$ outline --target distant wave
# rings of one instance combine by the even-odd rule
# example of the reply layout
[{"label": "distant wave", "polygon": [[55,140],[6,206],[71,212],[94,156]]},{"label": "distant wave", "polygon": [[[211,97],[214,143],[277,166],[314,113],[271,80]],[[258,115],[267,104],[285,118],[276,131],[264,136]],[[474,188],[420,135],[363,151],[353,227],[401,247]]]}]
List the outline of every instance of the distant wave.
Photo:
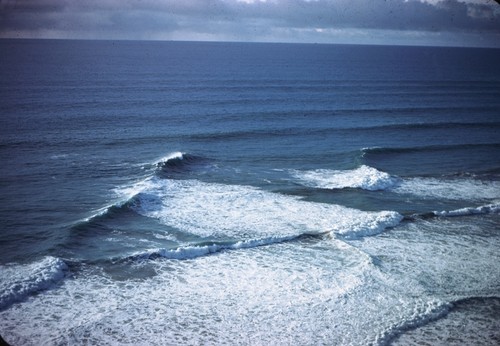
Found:
[{"label": "distant wave", "polygon": [[490,149],[500,149],[500,143],[492,143],[490,144],[473,144],[451,145],[436,145],[413,147],[369,147],[361,149],[362,156],[365,157],[368,155],[395,154],[403,154],[425,152],[435,152],[455,150],[470,149]]},{"label": "distant wave", "polygon": [[447,130],[455,128],[463,128],[472,130],[476,129],[496,127],[500,127],[500,122],[485,122],[479,123],[457,122],[429,122],[425,123],[400,123],[376,126],[364,127],[359,127],[351,129],[353,130],[357,130],[355,129],[364,130],[425,130],[429,129],[433,130],[440,129],[445,129]]},{"label": "distant wave", "polygon": [[[341,127],[337,126],[327,126],[315,127],[313,123],[302,126],[297,126],[273,128],[268,127],[243,130],[219,131],[191,133],[188,135],[180,135],[180,138],[188,136],[191,140],[204,141],[238,140],[262,138],[263,139],[277,137],[304,136],[320,136],[335,133],[353,134],[360,135],[360,133],[372,133],[375,131],[386,133],[388,131],[402,131],[431,130],[444,129],[449,130],[455,128],[460,129],[462,128],[471,130],[484,128],[499,127],[500,123],[496,122],[473,123],[459,122],[449,122],[445,123],[400,123],[370,126],[358,126],[354,127],[350,126]],[[259,114],[254,115],[259,117]]]},{"label": "distant wave", "polygon": [[293,171],[292,175],[307,186],[318,188],[329,189],[357,188],[371,191],[384,190],[395,186],[399,181],[399,179],[369,166],[364,165],[360,167],[352,170],[335,170],[321,169],[310,171]]},{"label": "distant wave", "polygon": [[69,269],[65,262],[58,258],[50,257],[46,257],[39,261],[25,265],[17,264],[0,266],[0,310],[4,309],[15,303],[25,299],[29,296],[40,291],[46,290],[52,287],[62,280]]}]

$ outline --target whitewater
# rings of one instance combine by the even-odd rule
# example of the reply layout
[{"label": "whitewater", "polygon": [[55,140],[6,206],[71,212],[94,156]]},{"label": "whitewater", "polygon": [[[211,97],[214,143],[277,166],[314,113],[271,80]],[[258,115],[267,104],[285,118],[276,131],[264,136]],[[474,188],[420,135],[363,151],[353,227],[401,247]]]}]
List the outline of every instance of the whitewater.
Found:
[{"label": "whitewater", "polygon": [[[275,342],[277,335],[283,343],[318,344],[334,341],[344,344],[385,344],[407,331],[447,316],[456,304],[473,299],[498,299],[494,294],[476,283],[487,281],[495,287],[500,273],[488,256],[497,257],[497,247],[475,238],[472,247],[468,239],[447,235],[459,246],[467,246],[467,265],[455,262],[463,253],[434,254],[428,261],[418,264],[400,260],[407,251],[417,251],[424,256],[434,251],[426,248],[443,234],[422,234],[424,229],[434,233],[443,226],[431,226],[424,216],[415,215],[403,223],[403,216],[394,211],[367,212],[330,204],[312,202],[252,187],[163,178],[165,170],[180,170],[189,154],[174,153],[149,165],[152,175],[134,184],[116,189],[117,202],[82,222],[90,224],[97,219],[112,219],[125,210],[154,220],[177,231],[153,235],[158,239],[168,240],[170,246],[162,248],[151,247],[153,240],[141,239],[143,250],[130,250],[106,260],[130,275],[128,279],[116,277],[115,269],[102,270],[77,261],[46,257],[35,263],[2,266],[1,308],[6,310],[4,324],[23,332],[18,334],[17,343],[32,344],[32,339],[49,340],[57,344],[75,343],[82,340],[86,343],[148,344],[152,342],[172,344],[231,344],[235,343],[256,344]],[[398,193],[409,193],[408,187],[401,192],[402,179],[363,165],[356,170],[338,171],[291,172],[289,177],[321,188],[344,189],[346,180],[351,182],[349,188],[394,190]],[[433,212],[436,217],[463,216],[478,214],[499,214],[498,203],[474,208]],[[437,285],[421,280],[422,269],[446,263],[445,276],[449,282]],[[41,320],[48,325],[62,322],[64,329],[47,328],[45,334],[34,336],[28,331],[37,330]],[[470,276],[470,281],[459,293],[449,294],[450,288],[464,284],[455,277]],[[413,273],[397,280],[392,274],[409,265]],[[447,199],[457,198],[455,191],[446,189],[448,182],[443,181],[438,191],[448,191]],[[456,189],[470,188],[477,193],[477,187],[465,178]],[[100,241],[115,243],[123,234],[114,232]],[[77,302],[78,310],[67,309],[67,301]],[[364,333],[350,326],[354,317]],[[421,234],[408,236],[405,232],[417,230]],[[422,186],[411,192],[420,197]],[[382,238],[371,238],[383,232],[390,232]],[[47,318],[48,308],[56,319]],[[487,191],[494,191],[498,187],[494,183]],[[468,220],[461,227],[472,227]],[[419,239],[416,245],[411,243],[411,238]],[[289,324],[300,319],[302,324]],[[479,266],[484,273],[474,271]],[[242,334],[225,333],[232,330]],[[131,234],[129,244],[135,240]]]}]

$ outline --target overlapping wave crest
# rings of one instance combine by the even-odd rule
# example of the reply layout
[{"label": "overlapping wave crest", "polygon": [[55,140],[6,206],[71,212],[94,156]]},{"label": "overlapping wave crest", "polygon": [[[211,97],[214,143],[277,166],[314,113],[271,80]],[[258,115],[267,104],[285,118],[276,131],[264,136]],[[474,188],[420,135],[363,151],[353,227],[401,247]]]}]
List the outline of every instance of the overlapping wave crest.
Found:
[{"label": "overlapping wave crest", "polygon": [[[162,258],[173,259],[190,259],[226,251],[235,251],[297,240],[303,237],[332,237],[349,240],[376,235],[398,225],[402,220],[410,221],[423,217],[446,217],[496,213],[500,212],[500,206],[495,200],[500,198],[500,186],[494,182],[483,182],[470,177],[450,178],[434,178],[428,177],[400,178],[366,165],[350,170],[331,170],[325,169],[306,171],[293,170],[289,172],[294,180],[310,188],[329,189],[357,189],[371,191],[389,191],[393,193],[417,196],[421,198],[441,198],[469,200],[491,198],[490,203],[451,210],[431,211],[404,217],[396,211],[386,211],[368,212],[333,204],[305,201],[299,197],[268,191],[251,186],[205,182],[195,179],[169,178],[172,173],[185,172],[207,162],[205,158],[185,153],[176,152],[156,161],[151,175],[131,185],[119,187],[116,191],[120,197],[118,202],[102,209],[75,227],[74,232],[87,236],[89,226],[103,234],[116,228],[116,220],[128,220],[139,217],[144,218],[138,221],[151,220],[165,229],[158,228],[156,238],[168,239],[167,244],[147,242],[117,259],[121,261]],[[179,241],[177,234],[187,235],[186,240]]]},{"label": "overlapping wave crest", "polygon": [[295,240],[303,236],[322,236],[327,235],[343,239],[355,239],[378,234],[399,224],[403,219],[410,221],[415,216],[463,216],[499,212],[500,206],[493,200],[500,197],[500,186],[494,182],[485,182],[467,178],[401,178],[365,165],[352,170],[337,170],[289,171],[293,179],[308,187],[324,189],[358,189],[370,191],[381,190],[427,198],[470,199],[482,200],[491,198],[493,202],[447,211],[433,211],[405,218],[396,211],[367,212],[338,205],[305,201],[298,197],[276,193],[249,186],[205,182],[195,179],[170,179],[164,174],[206,161],[203,157],[177,152],[155,162],[156,169],[152,175],[134,184],[117,189],[122,199],[116,204],[105,208],[86,222],[99,222],[118,217],[126,213],[132,213],[152,220],[166,227],[165,233],[175,230],[180,233],[190,235],[194,241],[182,242],[175,246],[148,248],[126,255],[127,259],[149,259],[161,257],[172,259],[189,259],[225,251],[237,250]]},{"label": "overlapping wave crest", "polygon": [[203,158],[183,153],[173,153],[155,163],[156,168],[151,175],[129,186],[123,186],[116,189],[119,201],[98,211],[93,215],[75,226],[74,232],[87,236],[90,228],[97,228],[98,232],[105,233],[116,228],[116,219],[131,219],[133,215],[155,221],[158,225],[164,225],[165,238],[175,239],[168,233],[174,231],[188,236],[190,242],[181,241],[164,247],[148,248],[126,255],[126,258],[139,259],[161,257],[175,259],[188,259],[224,251],[237,250],[296,240],[304,236],[330,236],[346,239],[352,239],[379,234],[388,228],[396,226],[402,219],[401,215],[394,211],[367,212],[338,205],[303,201],[297,197],[266,191],[256,187],[240,185],[203,182],[197,179],[170,179],[164,175],[171,170],[184,169],[184,165],[198,164]]}]

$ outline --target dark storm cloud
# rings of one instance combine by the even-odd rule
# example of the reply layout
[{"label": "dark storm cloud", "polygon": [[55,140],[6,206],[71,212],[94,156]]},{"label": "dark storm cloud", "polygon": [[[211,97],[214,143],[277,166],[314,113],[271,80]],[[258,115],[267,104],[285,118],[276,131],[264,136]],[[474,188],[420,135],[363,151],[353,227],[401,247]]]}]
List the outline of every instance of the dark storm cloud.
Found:
[{"label": "dark storm cloud", "polygon": [[[334,1],[322,0],[314,1],[291,0],[275,2],[257,2],[249,4],[239,3],[238,10],[234,12],[243,17],[264,18],[275,21],[278,25],[293,27],[358,28],[404,30],[487,30],[500,31],[500,15],[493,10],[495,4],[486,2],[482,5],[462,3],[456,0],[446,0],[434,5],[425,2],[397,0],[376,1],[372,0],[342,0]],[[473,14],[481,12],[482,16],[477,16]]]},{"label": "dark storm cloud", "polygon": [[133,39],[156,38],[182,39],[186,37],[208,37],[235,40],[258,40],[263,37],[270,39],[277,33],[284,35],[302,31],[321,32],[332,30],[379,30],[433,32],[453,32],[484,33],[500,35],[500,7],[494,1],[487,1],[470,3],[453,0],[426,2],[415,0],[336,0],[270,0],[266,1],[206,0],[91,0],[84,1],[68,0],[0,0],[0,36],[41,37],[112,38],[129,38]]}]

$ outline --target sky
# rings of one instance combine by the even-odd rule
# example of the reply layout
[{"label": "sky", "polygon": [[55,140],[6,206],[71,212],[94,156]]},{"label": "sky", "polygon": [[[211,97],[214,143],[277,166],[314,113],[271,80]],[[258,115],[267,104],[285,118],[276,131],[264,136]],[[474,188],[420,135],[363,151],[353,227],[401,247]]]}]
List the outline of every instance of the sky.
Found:
[{"label": "sky", "polygon": [[222,41],[319,43],[376,44],[500,47],[500,0],[182,0],[0,0],[0,38],[110,39],[143,40]]}]

